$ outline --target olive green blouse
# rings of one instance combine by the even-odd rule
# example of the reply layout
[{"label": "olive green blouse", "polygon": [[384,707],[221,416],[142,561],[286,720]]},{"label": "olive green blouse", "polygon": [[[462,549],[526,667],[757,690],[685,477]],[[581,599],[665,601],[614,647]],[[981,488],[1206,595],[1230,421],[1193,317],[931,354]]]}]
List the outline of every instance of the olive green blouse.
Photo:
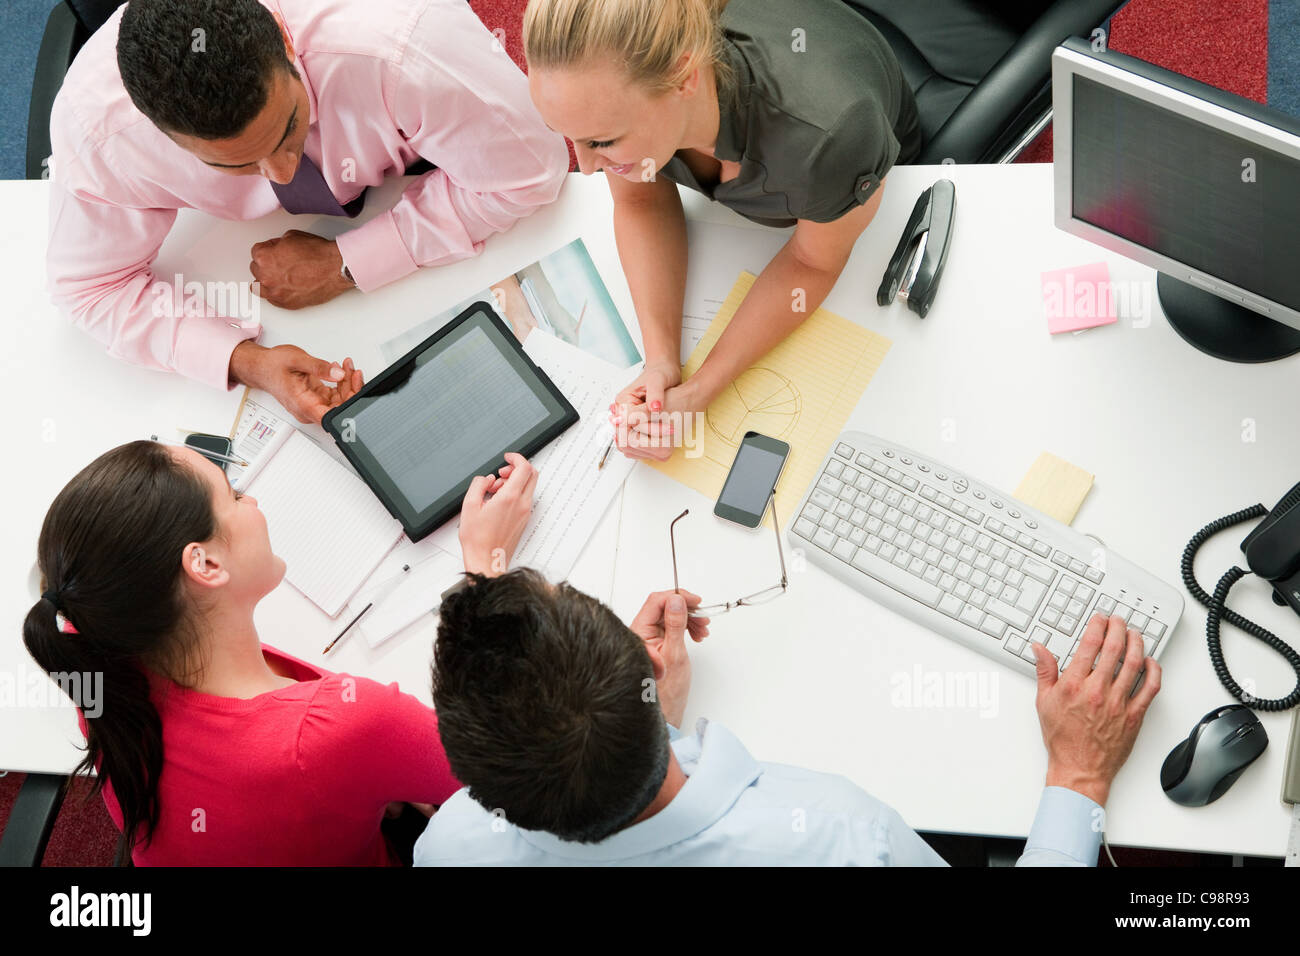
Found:
[{"label": "olive green blouse", "polygon": [[721,17],[732,78],[719,84],[720,125],[714,156],[741,164],[738,177],[710,188],[701,184],[678,155],[659,171],[668,179],[698,191],[756,222],[785,228],[800,220],[832,222],[866,202],[893,165],[912,161],[921,149],[921,133],[915,100],[893,52],[873,25],[841,0],[730,0]]}]

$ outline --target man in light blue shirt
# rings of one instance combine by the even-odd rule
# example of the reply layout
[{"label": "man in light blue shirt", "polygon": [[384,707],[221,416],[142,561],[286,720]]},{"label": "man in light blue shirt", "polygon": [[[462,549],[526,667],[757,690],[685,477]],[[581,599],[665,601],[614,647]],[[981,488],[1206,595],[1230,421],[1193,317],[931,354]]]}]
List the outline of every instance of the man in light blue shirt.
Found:
[{"label": "man in light blue shirt", "polygon": [[[536,573],[521,569],[493,579],[473,575],[469,584],[443,602],[435,654],[434,700],[445,750],[456,776],[467,785],[440,808],[415,846],[415,865],[944,865],[944,860],[891,809],[842,777],[756,760],[726,727],[701,720],[692,735],[679,732],[691,680],[685,633],[699,641],[708,634],[708,620],[687,617],[699,598],[686,592],[653,593],[630,626],[623,626],[608,607],[566,585],[552,586]],[[1144,656],[1140,634],[1127,632],[1122,618],[1091,620],[1074,661],[1059,678],[1051,654],[1037,644],[1039,689],[1037,704],[1049,757],[1047,781],[1020,865],[1091,866],[1097,862],[1103,806],[1112,780],[1129,754],[1147,707],[1160,687],[1160,665]],[[1144,664],[1148,674],[1137,695],[1127,696]]]}]

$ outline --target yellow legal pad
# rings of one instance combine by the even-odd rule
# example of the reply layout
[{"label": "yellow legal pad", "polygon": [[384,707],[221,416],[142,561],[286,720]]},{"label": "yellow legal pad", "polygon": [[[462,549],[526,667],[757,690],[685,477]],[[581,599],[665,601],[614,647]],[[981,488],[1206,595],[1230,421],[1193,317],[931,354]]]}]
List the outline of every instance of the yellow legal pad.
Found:
[{"label": "yellow legal pad", "polygon": [[1094,476],[1080,468],[1049,453],[1043,452],[1014,492],[1014,497],[1065,524],[1071,524],[1094,481]]},{"label": "yellow legal pad", "polygon": [[[781,343],[740,376],[706,409],[702,422],[693,427],[668,461],[651,465],[712,499],[718,496],[745,432],[752,430],[790,443],[791,452],[777,489],[776,504],[780,521],[787,524],[825,457],[893,342],[825,309],[818,309]],[[684,380],[699,368],[732,319],[754,283],[756,276],[744,271],[682,371]]]}]

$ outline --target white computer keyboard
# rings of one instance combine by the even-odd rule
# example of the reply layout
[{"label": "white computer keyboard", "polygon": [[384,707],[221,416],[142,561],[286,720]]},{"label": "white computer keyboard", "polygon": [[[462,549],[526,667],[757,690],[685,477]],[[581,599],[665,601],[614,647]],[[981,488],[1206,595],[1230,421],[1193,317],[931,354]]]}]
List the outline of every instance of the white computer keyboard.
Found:
[{"label": "white computer keyboard", "polygon": [[835,443],[787,529],[792,545],[805,549],[809,562],[928,628],[1027,675],[1036,672],[1030,641],[1044,642],[1062,668],[1070,662],[1085,624],[1094,613],[1118,614],[1143,634],[1147,654],[1159,658],[1183,610],[1182,593],[1085,535],[952,468],[866,433],[845,431]]}]

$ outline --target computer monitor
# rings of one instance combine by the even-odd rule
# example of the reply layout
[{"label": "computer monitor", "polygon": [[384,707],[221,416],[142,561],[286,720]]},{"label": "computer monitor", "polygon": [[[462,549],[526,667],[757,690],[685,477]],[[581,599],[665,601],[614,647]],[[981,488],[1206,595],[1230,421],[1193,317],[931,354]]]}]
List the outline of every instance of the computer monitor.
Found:
[{"label": "computer monitor", "polygon": [[1056,226],[1158,270],[1157,294],[1166,319],[1187,342],[1211,355],[1236,362],[1268,362],[1300,350],[1300,122],[1276,111],[1120,53],[1093,50],[1087,41],[1072,37],[1056,49],[1052,59],[1055,220]]}]

